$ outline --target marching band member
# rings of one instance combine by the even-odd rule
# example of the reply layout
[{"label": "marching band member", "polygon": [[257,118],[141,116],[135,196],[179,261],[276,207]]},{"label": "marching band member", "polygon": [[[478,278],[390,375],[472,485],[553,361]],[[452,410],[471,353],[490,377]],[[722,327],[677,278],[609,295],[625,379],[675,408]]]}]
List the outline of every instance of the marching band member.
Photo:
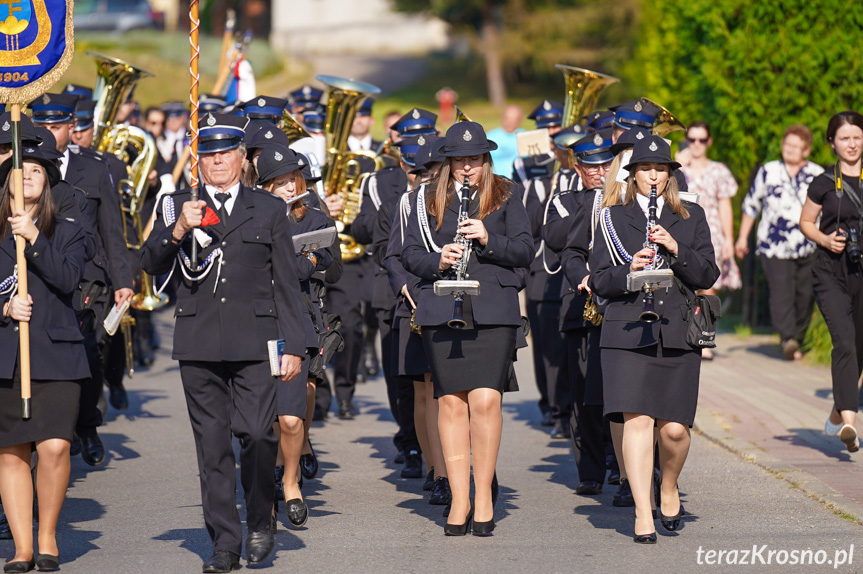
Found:
[{"label": "marching band member", "polygon": [[[306,348],[300,299],[300,287],[290,225],[282,200],[268,193],[242,186],[240,180],[245,151],[242,143],[246,118],[210,113],[201,122],[199,151],[202,188],[199,201],[193,203],[187,191],[164,196],[152,231],[141,251],[142,268],[155,277],[179,267],[173,358],[178,360],[197,449],[205,522],[213,544],[213,554],[204,562],[204,572],[228,572],[237,568],[242,544],[242,526],[236,507],[235,463],[231,440],[232,434],[240,438],[240,473],[244,488],[247,516],[246,559],[251,564],[262,562],[274,548],[271,520],[274,490],[272,476],[278,444],[271,425],[276,418],[276,385],[290,384],[298,375]],[[278,379],[270,375],[267,341],[285,340]],[[201,244],[196,267],[188,256],[193,239]]]},{"label": "marching band member", "polygon": [[815,297],[829,330],[833,346],[831,366],[834,406],[825,424],[825,433],[840,438],[850,453],[859,450],[859,439],[854,425],[858,408],[858,384],[863,363],[863,305],[860,298],[863,290],[860,250],[860,233],[863,228],[863,191],[861,167],[861,155],[863,151],[863,116],[856,111],[845,111],[834,115],[828,122],[826,138],[837,156],[837,163],[811,182],[800,220],[800,229],[806,237],[818,245],[813,271]]},{"label": "marching band member", "polygon": [[[0,197],[0,282],[0,475],[0,494],[15,543],[15,556],[4,567],[4,572],[28,572],[38,565],[40,570],[59,568],[59,551],[56,539],[56,527],[70,477],[70,445],[76,423],[81,382],[89,376],[86,352],[71,302],[85,265],[85,235],[78,222],[57,214],[50,191],[61,179],[56,163],[31,144],[23,149],[24,210],[14,210],[11,180],[12,159],[7,159],[0,167],[0,179],[5,182]],[[19,325],[22,321],[30,324],[32,395],[32,415],[29,421],[22,420],[20,410]],[[28,298],[16,295],[17,276],[15,235],[26,239]],[[32,444],[38,455],[36,488],[39,502],[38,553],[35,557],[32,531],[34,496],[30,465]]]},{"label": "marching band member", "polygon": [[[437,179],[429,185],[426,193],[417,193],[405,239],[402,261],[406,270],[422,279],[417,304],[416,323],[422,327],[422,335],[440,408],[439,427],[453,499],[445,531],[447,535],[466,535],[473,519],[473,533],[488,536],[494,528],[492,484],[501,436],[501,398],[509,383],[518,330],[521,324],[517,294],[534,253],[528,217],[509,180],[494,176],[489,152],[497,148],[477,122],[458,122],[447,131],[442,153],[445,158]],[[480,282],[481,295],[464,297],[465,330],[447,327],[455,308],[449,297],[436,297],[432,289],[434,281],[449,275],[451,268],[469,256],[466,275]],[[467,178],[470,206],[459,219],[460,203],[457,196]],[[469,499],[471,458],[476,489],[475,509]],[[455,236],[463,237],[467,248],[454,241]]]},{"label": "marching band member", "polygon": [[[589,286],[595,294],[608,300],[601,333],[604,414],[612,420],[624,421],[623,456],[636,507],[635,543],[656,543],[656,535],[651,516],[651,479],[653,471],[654,425],[658,426],[660,438],[661,492],[660,519],[665,530],[677,530],[684,511],[679,499],[678,479],[687,455],[697,402],[701,361],[699,352],[686,343],[685,336],[688,324],[680,310],[686,308],[696,291],[710,286],[719,274],[704,213],[698,205],[681,202],[670,171],[679,165],[672,161],[669,146],[661,137],[649,136],[636,143],[630,162],[625,167],[631,174],[624,203],[603,210],[600,217],[601,235],[594,243],[589,261],[590,269]],[[658,224],[648,231],[648,240],[658,247],[659,264],[672,270],[679,287],[655,292],[660,321],[649,323],[641,321],[643,292],[628,292],[625,279],[629,272],[644,269],[657,254],[645,247],[647,196],[652,185],[657,187]]]}]

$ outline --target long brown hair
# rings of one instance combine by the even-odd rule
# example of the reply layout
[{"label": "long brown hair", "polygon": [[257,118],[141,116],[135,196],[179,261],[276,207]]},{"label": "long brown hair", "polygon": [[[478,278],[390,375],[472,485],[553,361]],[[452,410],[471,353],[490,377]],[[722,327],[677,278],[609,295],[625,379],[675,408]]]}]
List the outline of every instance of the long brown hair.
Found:
[{"label": "long brown hair", "polygon": [[[37,203],[35,212],[32,217],[36,226],[48,239],[52,239],[55,228],[55,217],[56,211],[47,172],[45,171],[44,184],[41,196]],[[0,240],[4,239],[10,228],[8,219],[12,214],[13,208],[12,172],[11,169],[0,193]]]},{"label": "long brown hair", "polygon": [[[302,200],[297,200],[291,205],[291,209],[289,216],[293,222],[301,221],[304,217],[308,208]],[[307,192],[306,182],[302,175],[301,170],[294,171],[295,196],[299,197]],[[276,178],[272,178],[263,184],[261,187],[274,195],[275,183]]]},{"label": "long brown hair", "polygon": [[[478,183],[478,187],[480,202],[478,219],[483,219],[487,216],[501,207],[504,201],[508,200],[511,193],[507,179],[494,175],[490,153],[485,153]],[[441,228],[443,220],[443,214],[455,195],[455,189],[450,180],[452,176],[451,157],[446,157],[436,178],[430,183],[426,197],[426,206],[429,214],[434,215],[437,221],[436,230]]]},{"label": "long brown hair", "polygon": [[[665,188],[659,193],[664,199],[666,204],[677,214],[683,219],[688,219],[690,215],[688,211],[682,203],[679,196],[679,189],[677,181],[672,171],[668,169],[668,177]],[[636,201],[636,196],[638,193],[638,188],[633,171],[629,177],[624,202],[624,206]]]},{"label": "long brown hair", "polygon": [[606,175],[606,179],[603,188],[602,208],[613,206],[621,203],[621,199],[626,189],[626,184],[617,181],[617,176],[620,170],[623,169],[622,160],[625,152],[620,152],[613,160]]}]

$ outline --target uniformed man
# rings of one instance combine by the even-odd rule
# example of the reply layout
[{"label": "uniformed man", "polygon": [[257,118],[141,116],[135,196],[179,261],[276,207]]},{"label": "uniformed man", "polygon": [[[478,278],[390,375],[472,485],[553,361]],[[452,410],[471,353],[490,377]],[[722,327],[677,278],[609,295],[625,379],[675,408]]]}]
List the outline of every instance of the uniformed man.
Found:
[{"label": "uniformed man", "polygon": [[105,463],[105,450],[96,430],[103,418],[97,407],[104,383],[104,358],[100,348],[105,331],[102,322],[112,303],[119,306],[134,295],[132,274],[129,265],[126,242],[123,236],[119,199],[106,163],[96,154],[84,154],[82,149],[70,144],[75,122],[73,117],[78,96],[65,94],[45,94],[30,104],[34,124],[47,128],[54,136],[63,179],[87,196],[83,227],[92,229],[97,237],[95,256],[86,263],[80,289],[83,297],[76,296],[73,300],[79,307],[79,321],[84,332],[91,377],[82,387],[76,435],[80,438],[82,459],[88,464],[97,466]]},{"label": "uniformed man", "polygon": [[[154,228],[141,251],[142,268],[153,276],[169,272],[176,265],[183,266],[177,297],[173,358],[178,360],[197,449],[205,522],[213,544],[213,553],[204,564],[203,572],[229,572],[238,567],[242,541],[242,526],[236,506],[235,463],[231,435],[240,439],[240,471],[246,502],[246,559],[251,565],[263,561],[274,548],[271,520],[274,488],[272,474],[276,462],[277,442],[274,432],[276,384],[290,384],[299,372],[305,345],[299,284],[291,233],[283,201],[274,195],[241,185],[240,176],[246,151],[242,143],[246,118],[222,114],[208,114],[201,122],[199,146],[202,188],[198,201],[193,202],[188,191],[166,195],[159,206]],[[277,378],[271,375],[267,346],[278,339],[285,340]],[[198,261],[190,260],[192,240],[199,244]]]}]

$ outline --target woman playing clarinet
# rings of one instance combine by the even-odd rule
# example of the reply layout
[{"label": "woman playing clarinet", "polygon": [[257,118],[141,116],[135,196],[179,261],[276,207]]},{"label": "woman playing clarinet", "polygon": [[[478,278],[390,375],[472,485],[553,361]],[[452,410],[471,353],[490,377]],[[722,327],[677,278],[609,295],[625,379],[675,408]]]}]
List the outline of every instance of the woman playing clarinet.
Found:
[{"label": "woman playing clarinet", "polygon": [[[669,531],[679,528],[684,509],[680,503],[678,479],[688,453],[697,402],[700,371],[700,352],[686,343],[688,300],[692,300],[696,290],[709,288],[719,276],[709,229],[702,208],[679,199],[676,180],[668,174],[679,165],[672,161],[668,143],[656,136],[648,136],[635,144],[632,157],[625,169],[630,172],[623,204],[603,209],[590,260],[590,286],[596,294],[608,300],[600,341],[604,387],[604,413],[611,421],[623,423],[623,456],[636,506],[635,543],[656,543],[656,534],[650,504],[654,446],[654,426],[658,427],[660,438],[661,500],[659,511],[662,526]],[[674,286],[652,292],[653,315],[645,313],[650,300],[642,291],[630,292],[627,288],[627,274],[638,271],[663,268],[673,270]],[[653,202],[648,198],[654,185],[656,189]]]},{"label": "woman playing clarinet", "polygon": [[[494,175],[489,152],[497,147],[476,122],[459,122],[448,129],[442,151],[444,160],[437,178],[418,194],[412,206],[401,259],[406,270],[420,278],[415,322],[422,328],[423,345],[431,367],[435,398],[439,398],[439,429],[452,495],[451,510],[444,530],[446,535],[466,535],[473,521],[473,535],[490,535],[494,527],[492,483],[501,438],[501,394],[508,389],[515,351],[517,332],[521,324],[518,295],[535,251],[526,212],[510,181]],[[435,283],[455,279],[457,273],[467,281],[478,283],[479,293],[435,296]],[[471,460],[476,491],[474,503],[469,500]]]}]

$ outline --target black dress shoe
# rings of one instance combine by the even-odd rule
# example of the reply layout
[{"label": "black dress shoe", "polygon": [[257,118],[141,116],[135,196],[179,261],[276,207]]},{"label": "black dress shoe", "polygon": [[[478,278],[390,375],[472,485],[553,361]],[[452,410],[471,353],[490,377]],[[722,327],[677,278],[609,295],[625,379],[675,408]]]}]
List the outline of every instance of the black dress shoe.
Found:
[{"label": "black dress shoe", "polygon": [[300,465],[301,475],[306,479],[310,480],[316,477],[319,469],[319,463],[311,443],[309,439],[308,442],[310,450],[310,454],[304,454],[300,456]]},{"label": "black dress shoe", "polygon": [[493,518],[492,520],[485,522],[478,522],[474,521],[472,527],[472,534],[475,536],[480,536],[482,537],[491,536],[493,531],[495,527],[495,522]]},{"label": "black dress shoe", "polygon": [[685,512],[683,505],[681,504],[679,508],[679,512],[675,515],[670,517],[666,516],[660,512],[659,514],[661,523],[664,528],[668,531],[676,531],[680,526],[682,517],[684,516]]},{"label": "black dress shoe", "polygon": [[425,481],[423,485],[423,491],[430,491],[433,489],[435,480],[434,475],[434,469],[432,466],[428,471]]},{"label": "black dress shoe", "polygon": [[341,419],[353,419],[355,415],[355,410],[353,405],[351,401],[347,400],[343,400],[338,402],[338,417]]},{"label": "black dress shoe", "polygon": [[576,494],[583,495],[597,495],[601,494],[602,490],[602,485],[600,482],[593,480],[586,480],[579,483],[576,489]]},{"label": "black dress shoe", "polygon": [[633,539],[635,543],[642,544],[656,544],[657,540],[656,532],[645,535],[635,535]]},{"label": "black dress shoe", "polygon": [[549,427],[554,426],[554,420],[550,412],[546,412],[542,414],[542,418],[540,422],[541,426]]},{"label": "black dress shoe", "polygon": [[286,503],[287,517],[292,526],[299,528],[305,525],[309,516],[308,505],[301,499],[300,498],[288,500]]},{"label": "black dress shoe", "polygon": [[252,564],[259,563],[266,559],[274,547],[274,538],[271,530],[267,530],[247,533],[246,542],[246,561]]},{"label": "black dress shoe", "polygon": [[285,472],[285,466],[275,466],[274,471],[275,493],[274,500],[277,504],[284,499],[283,480]]},{"label": "black dress shoe", "polygon": [[410,450],[405,456],[405,463],[401,473],[401,478],[423,478],[422,467],[422,458],[421,454],[414,450]]},{"label": "black dress shoe", "polygon": [[394,464],[404,464],[405,460],[405,454],[403,450],[398,450],[393,460]]},{"label": "black dress shoe", "polygon": [[495,506],[498,499],[499,493],[499,485],[497,476],[495,471],[492,481],[491,488],[492,505]]},{"label": "black dress shoe", "polygon": [[40,571],[54,571],[60,569],[60,563],[59,556],[44,554],[38,554],[35,559],[35,563],[39,570]]},{"label": "black dress shoe", "polygon": [[112,407],[118,410],[125,410],[129,408],[129,403],[127,393],[123,385],[121,384],[114,386],[109,386],[109,401]]},{"label": "black dress shoe", "polygon": [[550,437],[554,439],[563,439],[570,438],[571,434],[570,428],[568,423],[566,423],[561,419],[559,419],[554,422],[554,426],[550,432]]},{"label": "black dress shoe", "polygon": [[0,540],[11,540],[13,537],[5,514],[0,514]]},{"label": "black dress shoe", "polygon": [[81,443],[81,455],[84,462],[91,466],[97,467],[106,463],[106,455],[104,446],[96,430],[92,428],[92,431],[79,435]]},{"label": "black dress shoe", "polygon": [[240,568],[239,560],[239,556],[231,552],[225,551],[217,551],[204,562],[202,571],[205,573],[227,573]]},{"label": "black dress shoe", "polygon": [[429,504],[434,505],[446,505],[450,503],[452,498],[451,489],[447,477],[439,477],[434,480],[432,492],[429,498]]},{"label": "black dress shoe", "polygon": [[470,528],[473,515],[473,508],[472,506],[466,517],[465,523],[457,525],[446,523],[444,527],[444,532],[446,536],[465,536]]},{"label": "black dress shoe", "polygon": [[24,573],[32,571],[36,565],[35,560],[32,557],[30,561],[21,561],[9,562],[5,564],[3,569],[5,573]]},{"label": "black dress shoe", "polygon": [[613,496],[613,506],[618,507],[631,507],[635,506],[634,500],[628,479],[622,479],[619,487]]}]

